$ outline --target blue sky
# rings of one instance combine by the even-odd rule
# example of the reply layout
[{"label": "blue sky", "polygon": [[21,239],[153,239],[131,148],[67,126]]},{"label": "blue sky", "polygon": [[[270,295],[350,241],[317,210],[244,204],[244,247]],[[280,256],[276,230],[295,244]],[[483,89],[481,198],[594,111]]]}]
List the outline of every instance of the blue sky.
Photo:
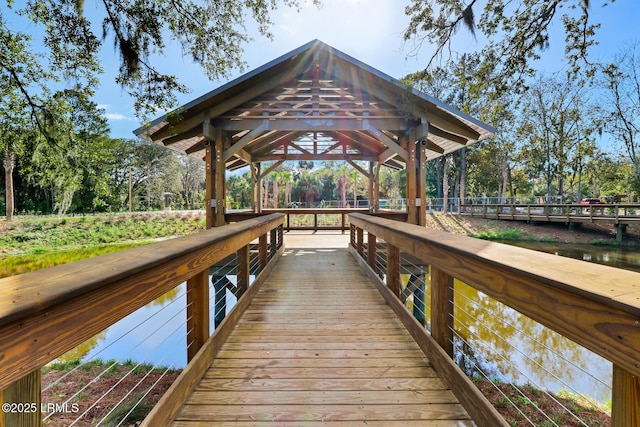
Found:
[{"label": "blue sky", "polygon": [[[323,5],[320,9],[305,0],[301,0],[303,7],[300,12],[284,7],[274,13],[273,42],[257,34],[253,34],[253,41],[244,47],[248,71],[314,39],[318,39],[396,78],[421,69],[432,53],[429,46],[423,46],[417,55],[412,55],[412,44],[403,42],[401,35],[409,20],[403,13],[408,0],[323,0]],[[636,0],[616,0],[614,4],[604,8],[600,7],[601,1],[592,1],[590,13],[594,20],[602,24],[597,37],[601,44],[592,51],[594,60],[607,60],[627,45],[640,40],[638,32],[634,30],[640,17],[640,3]],[[94,100],[106,110],[113,137],[134,138],[132,131],[141,125],[133,112],[133,102],[113,81],[118,66],[117,57],[111,45],[106,41],[102,54],[105,73]],[[179,77],[190,89],[190,93],[179,95],[179,103],[183,104],[223,84],[227,81],[210,81],[199,68],[178,56],[179,48],[170,47],[162,66]],[[563,68],[564,40],[562,29],[559,24],[552,32],[551,44],[537,67],[546,72],[558,71]],[[454,47],[459,52],[476,50],[481,46],[481,41],[475,39],[464,30],[459,30]],[[97,7],[94,2],[85,2],[85,10],[88,14],[95,13]],[[243,74],[238,71],[233,71],[231,79]]]}]

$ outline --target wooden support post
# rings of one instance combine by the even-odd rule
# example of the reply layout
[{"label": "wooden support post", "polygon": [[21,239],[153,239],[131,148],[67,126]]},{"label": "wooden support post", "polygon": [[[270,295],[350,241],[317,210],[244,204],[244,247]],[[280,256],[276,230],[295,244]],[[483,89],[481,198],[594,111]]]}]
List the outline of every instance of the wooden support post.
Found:
[{"label": "wooden support post", "polygon": [[237,281],[236,284],[237,287],[236,296],[239,299],[245,293],[249,286],[250,274],[250,248],[248,244],[238,250],[236,254]]},{"label": "wooden support post", "polygon": [[254,183],[254,202],[253,200],[254,206],[254,210],[257,214],[262,212],[262,195],[261,190],[262,192],[261,182],[262,178],[261,177],[261,163],[257,161],[255,171],[256,177]]},{"label": "wooden support post", "polygon": [[41,371],[38,369],[23,377],[4,390],[0,392],[0,403],[11,405],[6,409],[3,405],[3,409],[0,413],[0,426],[5,427],[39,427],[42,425],[41,402]]},{"label": "wooden support post", "polygon": [[371,233],[368,233],[367,238],[367,264],[375,271],[379,271],[376,267],[376,259],[377,241],[376,236]]},{"label": "wooden support post", "polygon": [[258,179],[257,176],[257,166],[255,166],[260,164],[251,162],[253,163],[249,164],[251,177],[251,210],[254,212],[258,212],[256,200],[256,195],[257,187],[256,183]]},{"label": "wooden support post", "polygon": [[271,258],[276,255],[277,249],[277,229],[275,228],[271,230],[270,231],[270,245],[269,243],[270,253],[269,258]]},{"label": "wooden support post", "polygon": [[268,247],[267,234],[264,234],[259,237],[259,268],[261,272],[266,268],[268,261]]},{"label": "wooden support post", "polygon": [[214,133],[215,135],[215,168],[214,172],[215,176],[214,180],[215,182],[214,188],[216,201],[214,225],[216,227],[225,225],[225,173],[226,169],[224,160],[223,159],[225,134],[220,130],[216,129]]},{"label": "wooden support post", "polygon": [[401,290],[400,279],[400,251],[397,247],[387,243],[387,286],[395,296],[399,298]]},{"label": "wooden support post", "polygon": [[376,162],[374,177],[374,187],[373,192],[374,190],[373,196],[375,212],[379,211],[380,205],[379,200],[380,202],[380,174],[381,166],[379,162]]},{"label": "wooden support post", "polygon": [[634,427],[640,425],[640,378],[630,373],[626,370],[614,364],[613,367],[612,402],[611,419],[611,427]]},{"label": "wooden support post", "polygon": [[187,280],[187,360],[190,362],[195,355],[209,337],[209,297],[208,274],[208,269],[199,273]]},{"label": "wooden support post", "polygon": [[376,213],[379,209],[379,180],[380,164],[377,162],[369,162],[369,186],[368,190],[369,204],[369,213]]},{"label": "wooden support post", "polygon": [[356,232],[357,230],[356,242],[356,246],[357,250],[360,255],[360,256],[364,258],[363,242],[364,238],[364,233],[363,229],[357,227]]},{"label": "wooden support post", "polygon": [[206,207],[205,205],[206,213],[206,228],[208,229],[214,227],[214,209],[211,205],[212,201],[215,197],[213,167],[214,169],[213,158],[213,151],[210,145],[205,148],[206,180]]},{"label": "wooden support post", "polygon": [[352,224],[350,224],[350,242],[351,246],[355,248],[357,247],[356,236],[356,227]]},{"label": "wooden support post", "polygon": [[417,193],[416,197],[419,201],[419,206],[417,207],[418,213],[418,219],[417,224],[424,227],[426,226],[426,211],[427,213],[426,198],[426,155],[424,147],[422,147],[416,150],[417,182],[416,189]]},{"label": "wooden support post", "polygon": [[453,277],[443,271],[431,266],[431,333],[435,340],[445,351],[451,358],[453,356]]},{"label": "wooden support post", "polygon": [[[407,146],[408,157],[406,165],[407,176],[406,179],[406,191],[408,215],[408,223],[413,224],[418,224],[418,211],[416,206],[417,188],[416,152],[416,144],[414,144],[414,139],[409,139]],[[412,129],[411,136],[415,138],[415,129]]]}]

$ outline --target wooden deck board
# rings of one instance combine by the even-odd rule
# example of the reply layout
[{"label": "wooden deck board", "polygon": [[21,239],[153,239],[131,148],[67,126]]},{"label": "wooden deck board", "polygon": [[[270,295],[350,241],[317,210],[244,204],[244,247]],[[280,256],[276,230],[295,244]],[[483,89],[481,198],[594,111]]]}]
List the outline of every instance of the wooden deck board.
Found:
[{"label": "wooden deck board", "polygon": [[258,426],[275,422],[279,425],[313,426],[328,422],[346,426],[365,422],[369,425],[388,426],[400,425],[473,426],[467,413],[436,373],[427,359],[381,296],[346,250],[328,248],[319,250],[296,248],[287,251],[242,317],[204,376],[177,416],[174,426],[185,427],[225,425]]}]

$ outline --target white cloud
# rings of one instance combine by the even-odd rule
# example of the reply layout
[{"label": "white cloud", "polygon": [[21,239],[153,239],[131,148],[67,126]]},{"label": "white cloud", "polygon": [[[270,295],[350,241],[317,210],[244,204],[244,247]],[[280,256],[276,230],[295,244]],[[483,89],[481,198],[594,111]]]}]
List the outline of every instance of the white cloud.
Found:
[{"label": "white cloud", "polygon": [[105,113],[105,117],[109,120],[116,121],[123,121],[121,120],[130,121],[134,121],[134,118],[118,113]]}]

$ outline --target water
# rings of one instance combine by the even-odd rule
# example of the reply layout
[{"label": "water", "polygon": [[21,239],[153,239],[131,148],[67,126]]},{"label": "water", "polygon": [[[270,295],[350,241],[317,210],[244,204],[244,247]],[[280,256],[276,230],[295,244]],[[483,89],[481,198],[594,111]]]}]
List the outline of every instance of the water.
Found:
[{"label": "water", "polygon": [[[464,284],[456,282],[455,316],[462,339],[458,340],[456,348],[459,361],[465,366],[467,371],[477,371],[478,366],[493,378],[518,384],[530,384],[555,392],[566,390],[588,397],[599,402],[611,401],[612,363],[573,342]],[[640,251],[635,248],[607,247],[588,245],[558,245],[536,242],[509,242],[504,243],[567,257],[640,272]]]},{"label": "water", "polygon": [[[186,317],[186,284],[183,283],[159,298],[117,322],[105,330],[61,357],[57,361],[68,361],[78,359],[83,361],[102,360],[115,360],[120,362],[131,360],[141,363],[148,363],[158,366],[166,366],[178,369],[186,367],[187,342]],[[226,314],[232,309],[236,302],[236,298],[231,291],[226,290],[227,303]],[[214,331],[213,316],[210,317],[210,331]],[[210,289],[211,297],[214,289]],[[213,309],[213,299],[210,304]]]},{"label": "water", "polygon": [[603,246],[572,244],[553,244],[540,242],[512,241],[505,241],[504,243],[525,248],[567,257],[633,271],[640,272],[640,248],[634,248],[610,246]]}]

